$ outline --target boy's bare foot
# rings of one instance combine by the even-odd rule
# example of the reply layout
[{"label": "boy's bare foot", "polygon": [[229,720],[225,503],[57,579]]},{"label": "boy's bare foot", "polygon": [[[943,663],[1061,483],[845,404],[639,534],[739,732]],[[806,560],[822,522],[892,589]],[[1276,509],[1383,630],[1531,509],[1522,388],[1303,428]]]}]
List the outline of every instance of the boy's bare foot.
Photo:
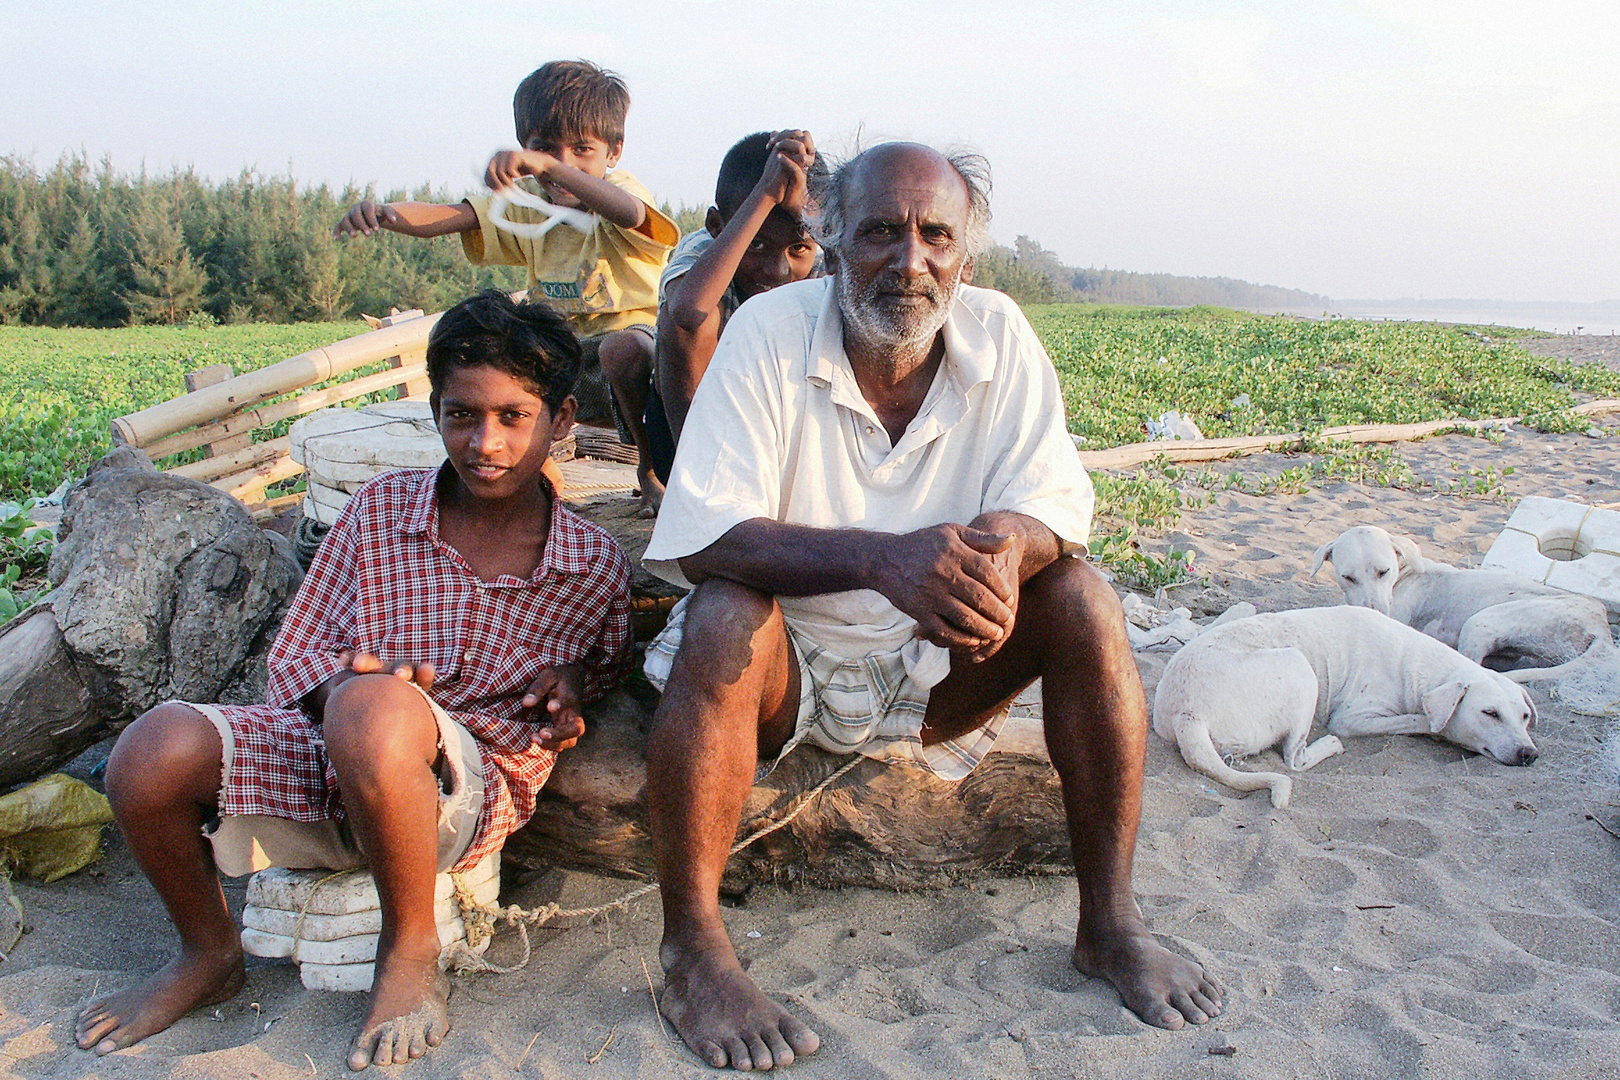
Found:
[{"label": "boy's bare foot", "polygon": [[438,967],[436,952],[433,958],[425,961],[396,956],[385,962],[379,959],[368,1005],[368,1012],[354,1043],[347,1062],[352,1071],[362,1071],[370,1064],[383,1065],[404,1063],[424,1055],[429,1048],[438,1046],[450,1028],[448,1012],[449,979]]},{"label": "boy's bare foot", "polygon": [[657,517],[666,488],[649,468],[639,474],[639,486],[641,507],[637,515],[644,518]]},{"label": "boy's bare foot", "polygon": [[82,1049],[94,1048],[101,1055],[129,1046],[168,1027],[194,1009],[224,1001],[235,995],[246,981],[241,948],[215,952],[185,949],[144,983],[89,1003],[80,1014],[76,1026],[76,1043]]},{"label": "boy's bare foot", "polygon": [[667,942],[661,951],[667,986],[660,1002],[661,1010],[694,1053],[716,1068],[729,1066],[742,1071],[765,1070],[790,1064],[797,1058],[814,1052],[820,1045],[819,1035],[765,996],[742,970],[730,943],[722,938],[721,943],[706,949],[684,950]]},{"label": "boy's bare foot", "polygon": [[1187,1021],[1200,1025],[1221,1014],[1223,989],[1197,964],[1160,946],[1138,917],[1130,916],[1107,928],[1089,933],[1078,930],[1072,963],[1082,974],[1107,980],[1117,989],[1125,1005],[1147,1023],[1171,1030],[1182,1028]]}]

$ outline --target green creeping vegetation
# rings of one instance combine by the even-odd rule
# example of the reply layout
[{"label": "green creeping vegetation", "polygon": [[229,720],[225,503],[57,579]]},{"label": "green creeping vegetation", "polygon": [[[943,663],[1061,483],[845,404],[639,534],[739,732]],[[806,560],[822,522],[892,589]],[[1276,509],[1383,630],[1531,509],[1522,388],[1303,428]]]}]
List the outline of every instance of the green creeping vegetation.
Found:
[{"label": "green creeping vegetation", "polygon": [[110,419],[183,394],[185,373],[214,363],[229,363],[241,374],[368,329],[361,321],[349,323],[262,324],[182,327],[153,326],[112,329],[58,329],[0,326],[0,453],[0,501],[46,495],[68,477],[78,476],[110,449]]},{"label": "green creeping vegetation", "polygon": [[1306,431],[1346,424],[1404,423],[1453,418],[1531,416],[1551,430],[1579,430],[1569,413],[1578,393],[1620,395],[1620,372],[1533,356],[1520,346],[1475,329],[1418,323],[1301,320],[1284,316],[1257,316],[1216,308],[1175,309],[1043,304],[1027,311],[1059,373],[1072,429],[1090,450],[1144,440],[1144,421],[1173,409],[1192,417],[1210,438]]},{"label": "green creeping vegetation", "polygon": [[[44,575],[54,544],[49,530],[34,525],[31,516],[33,501],[29,500],[20,504],[0,502],[0,624],[9,621],[32,602],[39,590],[33,583]],[[29,580],[30,588],[18,583],[25,578]]]}]

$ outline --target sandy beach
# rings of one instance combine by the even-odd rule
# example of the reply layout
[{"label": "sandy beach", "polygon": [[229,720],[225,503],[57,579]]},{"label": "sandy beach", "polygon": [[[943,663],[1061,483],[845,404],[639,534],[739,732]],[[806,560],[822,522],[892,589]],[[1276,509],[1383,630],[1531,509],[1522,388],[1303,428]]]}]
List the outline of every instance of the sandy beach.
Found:
[{"label": "sandy beach", "polygon": [[[1612,719],[1578,714],[1537,686],[1539,761],[1511,769],[1431,738],[1365,737],[1296,780],[1293,806],[1277,812],[1261,792],[1244,798],[1188,770],[1173,747],[1151,735],[1135,883],[1150,926],[1171,947],[1199,960],[1230,988],[1225,1013],[1210,1025],[1171,1033],[1147,1027],[1124,1010],[1112,989],[1069,966],[1077,888],[1068,877],[996,878],[924,894],[759,886],[727,911],[728,924],[753,977],[821,1032],[821,1052],[787,1070],[801,1078],[1320,1077],[1620,1077],[1620,801]],[[103,861],[57,884],[15,883],[29,932],[0,969],[0,1077],[310,1078],[348,1075],[343,1059],[363,998],[304,990],[291,965],[253,961],[246,991],[218,1009],[199,1012],[135,1049],[101,1059],[73,1047],[72,1017],[89,995],[141,978],[170,955],[171,927],[120,838],[110,831]],[[1268,610],[1338,603],[1338,589],[1310,575],[1314,549],[1353,524],[1376,524],[1412,536],[1430,557],[1475,566],[1521,496],[1535,494],[1620,506],[1620,426],[1601,435],[1543,435],[1515,427],[1496,441],[1453,435],[1398,447],[1414,473],[1431,484],[1410,491],[1336,481],[1296,494],[1249,495],[1223,490],[1146,548],[1193,547],[1202,582],[1173,588],[1164,599],[1207,617],[1242,599]],[[455,1030],[427,1059],[383,1073],[460,1080],[699,1077],[713,1074],[660,1027],[649,988],[660,988],[656,897],[590,926],[538,932],[533,960],[522,973],[458,977],[451,1005]],[[506,873],[504,902],[588,905],[618,897],[631,882],[560,870]],[[1609,340],[1538,339],[1534,347],[1620,365]],[[1280,454],[1216,464],[1254,478],[1298,463]],[[1446,490],[1463,477],[1487,477],[1485,495],[1463,498]],[[1150,694],[1169,653],[1140,654]],[[505,931],[489,955],[500,963],[517,957],[516,937]],[[231,881],[226,896],[239,908],[244,883]],[[1273,752],[1250,766],[1280,767]]]}]

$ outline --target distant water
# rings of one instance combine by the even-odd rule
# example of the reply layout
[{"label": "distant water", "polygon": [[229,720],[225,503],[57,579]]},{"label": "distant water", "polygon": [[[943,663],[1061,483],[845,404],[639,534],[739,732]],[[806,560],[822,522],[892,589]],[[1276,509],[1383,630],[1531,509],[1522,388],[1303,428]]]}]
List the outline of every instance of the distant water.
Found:
[{"label": "distant water", "polygon": [[[1592,335],[1620,335],[1620,308],[1589,308],[1583,305],[1557,305],[1514,304],[1498,307],[1465,305],[1428,307],[1417,304],[1385,305],[1348,302],[1326,308],[1328,315],[1375,321],[1418,321],[1530,329],[1556,333],[1577,333]],[[1321,317],[1323,311],[1301,311],[1293,314]]]}]

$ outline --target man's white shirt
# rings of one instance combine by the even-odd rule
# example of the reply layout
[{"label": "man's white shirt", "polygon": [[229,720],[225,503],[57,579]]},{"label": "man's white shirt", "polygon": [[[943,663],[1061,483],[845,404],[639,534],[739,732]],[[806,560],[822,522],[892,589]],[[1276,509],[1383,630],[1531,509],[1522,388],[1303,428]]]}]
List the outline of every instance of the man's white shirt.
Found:
[{"label": "man's white shirt", "polygon": [[[858,528],[898,534],[945,522],[966,523],[990,509],[1022,513],[1047,525],[1068,548],[1086,544],[1093,511],[1093,489],[1066,428],[1061,391],[1051,362],[1020,308],[1002,293],[961,285],[944,326],[945,355],[923,405],[895,445],[858,387],[844,347],[834,277],[785,285],[750,299],[735,313],[722,337],[688,414],[645,563],[656,575],[687,586],[676,560],[704,550],[738,524],[757,518],[824,528]],[[949,652],[915,637],[916,623],[874,590],[777,599],[795,630],[834,654],[850,657],[903,649],[907,673],[924,688],[936,685],[949,671]]]}]

